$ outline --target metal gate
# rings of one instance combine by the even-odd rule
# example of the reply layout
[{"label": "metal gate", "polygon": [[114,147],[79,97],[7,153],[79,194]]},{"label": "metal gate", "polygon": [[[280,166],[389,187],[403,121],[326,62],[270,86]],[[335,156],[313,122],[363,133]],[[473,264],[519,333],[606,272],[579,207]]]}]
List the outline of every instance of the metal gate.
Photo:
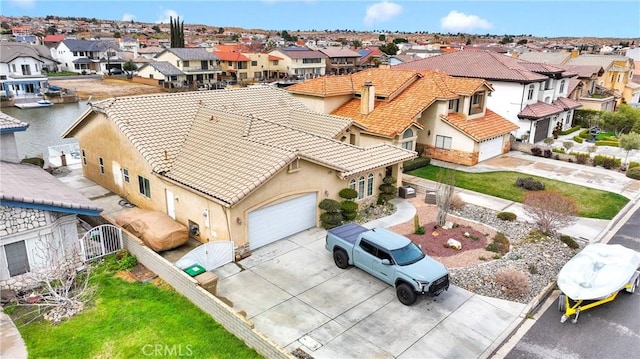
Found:
[{"label": "metal gate", "polygon": [[119,250],[123,249],[122,229],[115,226],[106,224],[95,227],[91,229],[84,235],[80,241],[81,254],[83,261],[91,261],[116,252]]}]

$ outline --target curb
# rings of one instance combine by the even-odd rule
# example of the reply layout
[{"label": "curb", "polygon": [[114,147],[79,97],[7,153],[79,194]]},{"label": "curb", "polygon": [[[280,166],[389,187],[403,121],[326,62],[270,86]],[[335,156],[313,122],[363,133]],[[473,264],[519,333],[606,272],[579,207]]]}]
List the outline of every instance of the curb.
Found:
[{"label": "curb", "polygon": [[594,243],[602,242],[604,243],[608,242],[615,233],[611,233],[614,227],[618,225],[620,221],[630,213],[634,211],[631,210],[638,205],[640,205],[640,196],[630,200],[623,208],[596,237]]},{"label": "curb", "polygon": [[529,320],[529,314],[535,313],[546,300],[554,291],[557,283],[553,281],[546,286],[537,296],[530,301],[520,314],[520,320],[514,320],[510,325],[485,351],[479,358],[501,358],[510,352],[517,343],[517,341],[513,343],[509,343],[508,339],[514,336],[526,321]]}]

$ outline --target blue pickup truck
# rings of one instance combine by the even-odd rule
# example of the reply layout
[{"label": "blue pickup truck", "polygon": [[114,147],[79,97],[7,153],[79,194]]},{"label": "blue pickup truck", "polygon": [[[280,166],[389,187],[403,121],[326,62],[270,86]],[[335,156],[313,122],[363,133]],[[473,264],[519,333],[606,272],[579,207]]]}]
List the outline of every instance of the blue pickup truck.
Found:
[{"label": "blue pickup truck", "polygon": [[340,268],[345,269],[352,265],[365,271],[390,285],[395,286],[397,296],[400,302],[405,305],[412,305],[416,301],[418,293],[436,296],[449,288],[449,277],[447,268],[441,263],[423,253],[422,249],[407,238],[391,231],[381,228],[368,229],[357,224],[350,223],[328,230],[325,247],[332,254],[335,264]]}]

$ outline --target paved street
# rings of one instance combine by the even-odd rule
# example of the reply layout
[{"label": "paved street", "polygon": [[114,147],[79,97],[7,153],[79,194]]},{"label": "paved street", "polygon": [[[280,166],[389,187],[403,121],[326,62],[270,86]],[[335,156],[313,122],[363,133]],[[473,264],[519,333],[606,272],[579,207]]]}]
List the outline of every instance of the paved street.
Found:
[{"label": "paved street", "polygon": [[[546,303],[546,310],[536,315],[535,323],[524,336],[506,356],[507,359],[536,359],[559,358],[568,359],[572,358],[591,359],[609,358],[610,359],[635,357],[640,347],[640,291],[633,294],[622,291],[614,301],[580,313],[578,322],[574,325],[569,319],[564,323],[560,323],[561,314],[557,308],[557,297],[560,292],[555,292]],[[615,244],[621,244],[640,251],[640,209],[636,208],[635,212],[628,218],[608,243]]]}]

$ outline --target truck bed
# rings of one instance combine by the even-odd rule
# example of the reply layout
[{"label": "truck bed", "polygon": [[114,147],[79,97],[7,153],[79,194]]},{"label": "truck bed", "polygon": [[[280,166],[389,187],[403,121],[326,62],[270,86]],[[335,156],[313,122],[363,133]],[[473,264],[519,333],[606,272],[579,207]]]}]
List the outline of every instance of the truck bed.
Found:
[{"label": "truck bed", "polygon": [[354,223],[350,223],[328,230],[328,232],[335,236],[344,240],[352,244],[354,244],[360,234],[369,230],[369,229]]}]

